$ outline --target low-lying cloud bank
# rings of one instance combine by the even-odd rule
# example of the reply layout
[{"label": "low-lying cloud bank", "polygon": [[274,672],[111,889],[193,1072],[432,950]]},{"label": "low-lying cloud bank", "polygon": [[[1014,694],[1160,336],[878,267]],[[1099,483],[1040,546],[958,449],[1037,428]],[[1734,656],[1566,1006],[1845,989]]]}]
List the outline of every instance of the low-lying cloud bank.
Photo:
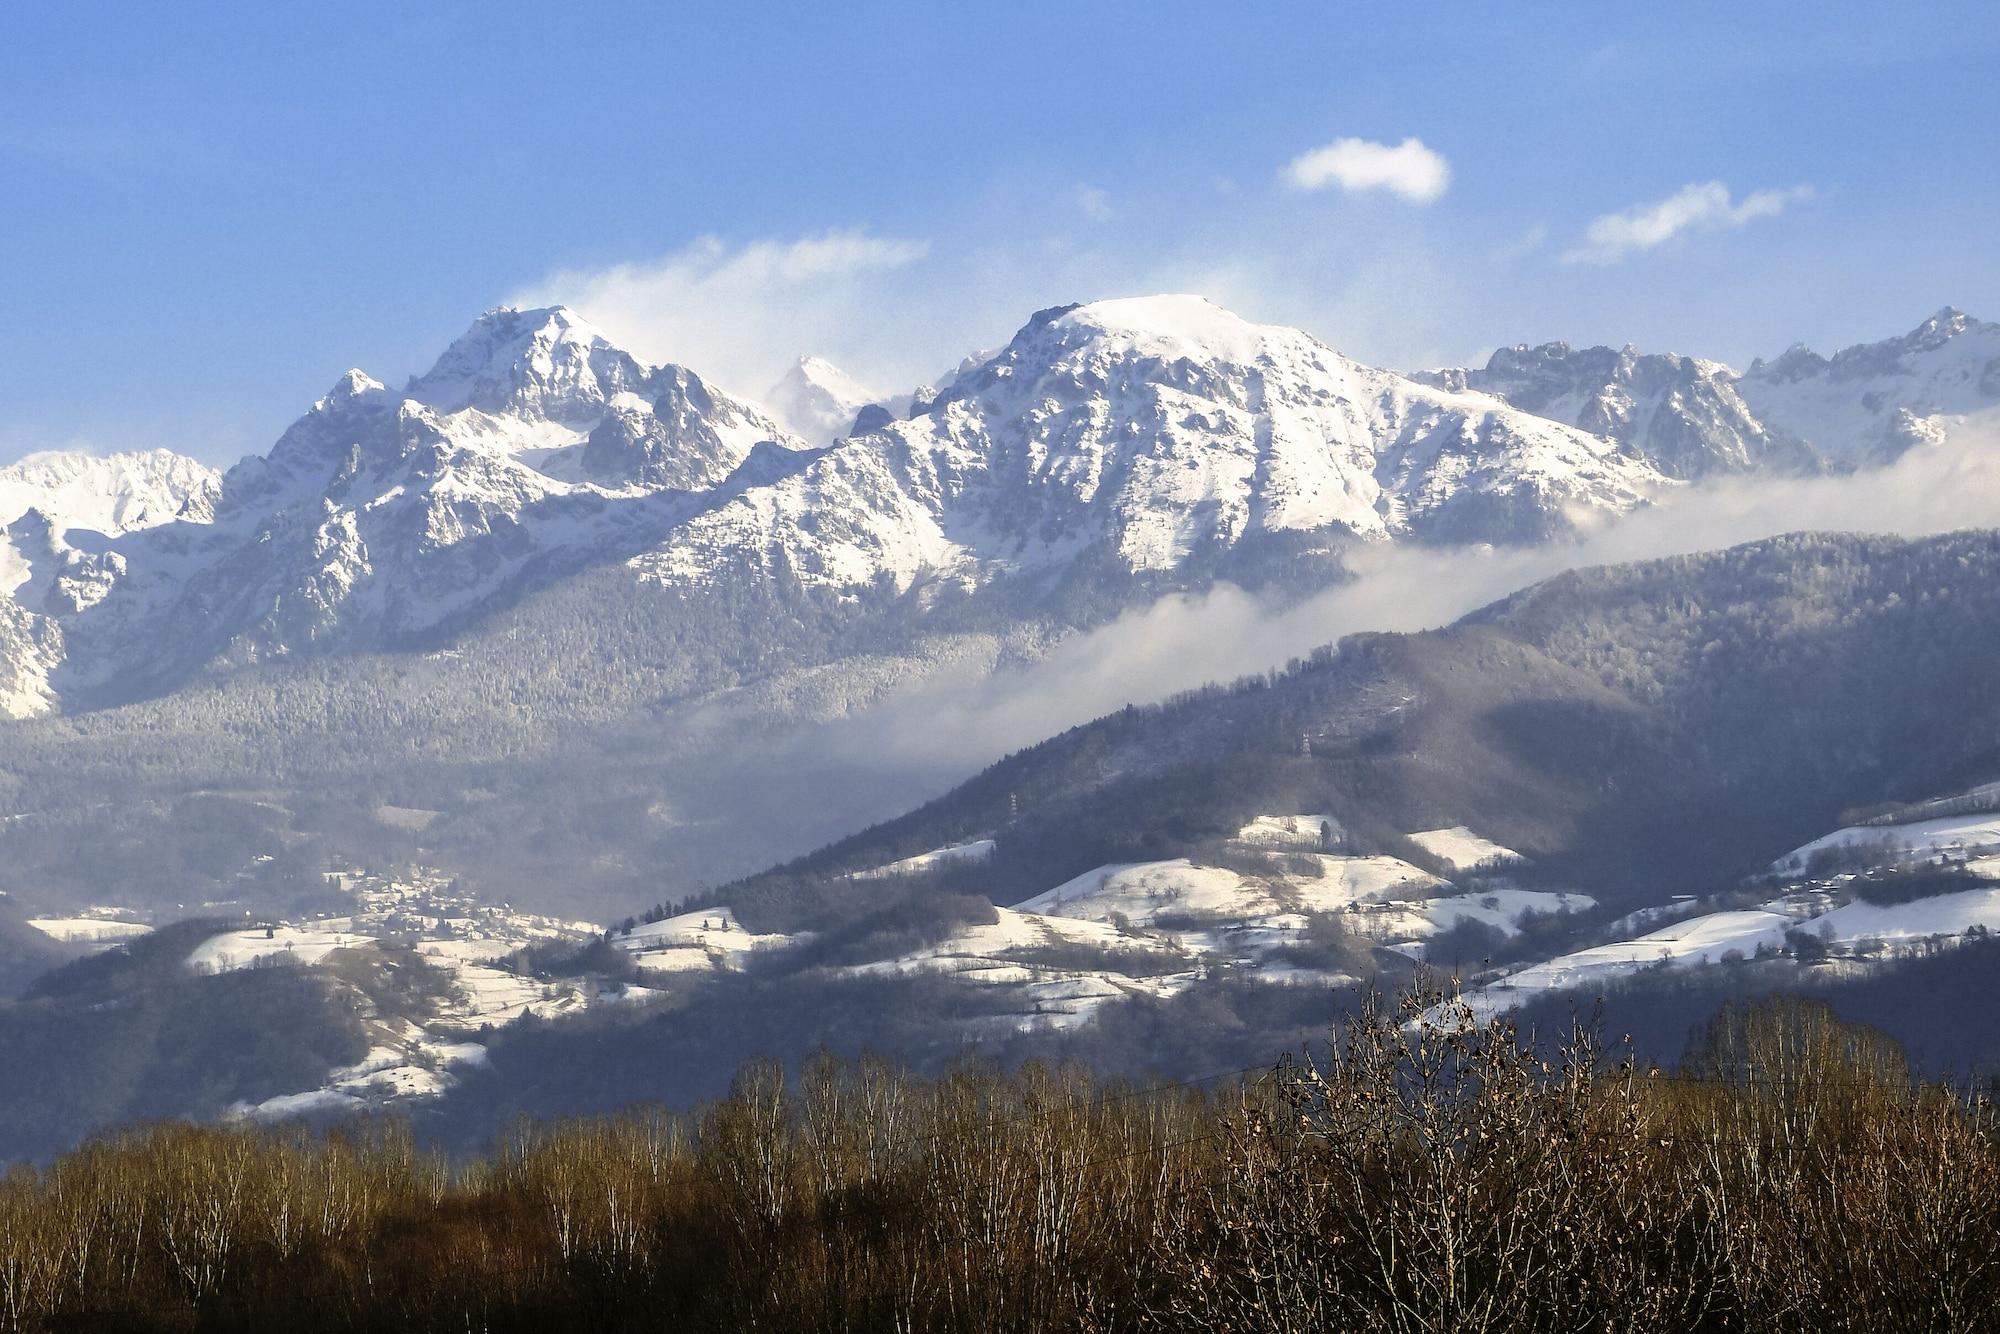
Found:
[{"label": "low-lying cloud bank", "polygon": [[1981,437],[1911,452],[1889,467],[1849,476],[1793,479],[1742,478],[1678,490],[1629,517],[1603,525],[1577,542],[1550,547],[1446,550],[1384,545],[1360,548],[1350,558],[1354,581],[1285,609],[1230,586],[1199,596],[1173,596],[1061,644],[1033,666],[989,675],[962,673],[820,730],[809,745],[819,753],[858,765],[968,774],[1002,755],[1130,703],[1146,703],[1210,682],[1262,671],[1352,633],[1369,630],[1414,631],[1444,625],[1505,595],[1567,569],[1694,553],[1796,531],[1850,531],[1918,535],[2000,524],[2000,439]]}]

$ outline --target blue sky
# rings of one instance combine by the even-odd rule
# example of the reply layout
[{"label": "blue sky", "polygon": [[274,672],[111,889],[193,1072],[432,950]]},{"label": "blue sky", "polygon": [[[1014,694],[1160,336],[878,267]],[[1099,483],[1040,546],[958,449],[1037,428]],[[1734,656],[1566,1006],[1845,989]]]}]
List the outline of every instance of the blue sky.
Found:
[{"label": "blue sky", "polygon": [[34,448],[170,446],[219,462],[262,447],[350,364],[393,382],[422,367],[483,308],[512,299],[566,298],[626,341],[755,394],[796,354],[822,352],[885,390],[934,374],[1053,303],[1152,290],[1200,290],[1250,316],[1302,325],[1353,356],[1399,366],[1463,361],[1512,341],[1632,342],[1744,362],[1800,339],[1824,348],[1901,332],[1947,302],[2000,319],[2000,7],[1840,5],[1198,5],[1143,4],[888,5],[217,4],[11,7],[0,43],[0,460]]}]

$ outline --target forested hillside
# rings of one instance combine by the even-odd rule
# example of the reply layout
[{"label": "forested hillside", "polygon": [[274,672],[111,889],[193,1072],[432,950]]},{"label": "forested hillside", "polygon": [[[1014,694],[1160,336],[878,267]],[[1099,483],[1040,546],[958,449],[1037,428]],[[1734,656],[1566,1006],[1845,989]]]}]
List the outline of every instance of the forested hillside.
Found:
[{"label": "forested hillside", "polygon": [[1837,535],[1790,535],[1717,553],[1563,574],[1434,633],[1357,636],[1284,670],[1103,718],[1009,758],[925,807],[719,894],[751,917],[776,924],[844,872],[977,837],[997,837],[990,887],[1000,903],[1027,896],[1100,864],[1175,855],[1234,828],[1259,811],[1334,811],[1364,845],[1394,831],[1466,824],[1534,858],[1542,874],[1571,882],[1615,906],[1726,887],[1857,808],[1968,787],[2000,770],[2000,685],[1988,667],[2000,642],[2000,536],[1980,531],[1918,541]]}]

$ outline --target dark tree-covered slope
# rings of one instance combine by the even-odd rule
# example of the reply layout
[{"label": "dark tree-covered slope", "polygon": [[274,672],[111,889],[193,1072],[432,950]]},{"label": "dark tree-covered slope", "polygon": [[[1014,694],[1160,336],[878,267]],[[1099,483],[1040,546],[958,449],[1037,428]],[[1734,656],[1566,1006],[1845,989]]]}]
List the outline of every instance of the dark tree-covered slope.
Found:
[{"label": "dark tree-covered slope", "polygon": [[1432,633],[1358,635],[1287,670],[1105,717],[1017,754],[914,812],[720,893],[748,914],[776,922],[827,896],[839,873],[990,832],[999,838],[991,888],[1001,900],[1029,895],[1105,862],[1171,855],[1261,812],[1332,810],[1364,841],[1446,824],[1468,824],[1617,905],[1723,885],[1831,826],[1848,808],[1932,794],[2000,771],[2000,534],[1979,531],[1923,539],[1793,534],[1715,553],[1562,574]]}]

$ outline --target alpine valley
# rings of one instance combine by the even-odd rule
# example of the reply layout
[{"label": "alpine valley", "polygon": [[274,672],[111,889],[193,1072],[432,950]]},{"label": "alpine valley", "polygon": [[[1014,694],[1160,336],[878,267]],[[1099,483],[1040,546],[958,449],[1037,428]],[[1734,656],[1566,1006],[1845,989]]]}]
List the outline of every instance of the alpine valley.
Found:
[{"label": "alpine valley", "polygon": [[2000,327],[1945,309],[1907,334],[1824,357],[1799,347],[1740,371],[1700,357],[1551,344],[1502,348],[1482,367],[1402,373],[1360,365],[1303,331],[1250,323],[1196,296],[1151,296],[1048,309],[938,384],[880,397],[814,357],[753,403],[678,365],[647,365],[565,308],[491,311],[400,390],[350,370],[263,454],[220,473],[176,454],[32,455],[0,475],[0,983],[0,1061],[62,1070],[72,1097],[0,1100],[0,1154],[51,1152],[92,1126],[154,1114],[288,1116],[400,1103],[467,1137],[511,1114],[707,1093],[747,1053],[885,1043],[923,1064],[976,1040],[1000,1059],[1056,1052],[1109,1068],[1193,1070],[1246,1042],[1323,1026],[1328,984],[1406,975],[1425,959],[1463,966],[1481,1006],[1562,1005],[1578,986],[1628,985],[1637,1006],[1735,969],[1732,986],[1841,985],[1892,1020],[1913,987],[1954,988],[2000,916],[1995,537],[1782,536],[1715,553],[1560,574],[1438,630],[1353,636],[1235,682],[1173,694],[1135,680],[1107,717],[1036,714],[1041,745],[856,746],[883,711],[1017,678],[1087,637],[1134,634],[1173,600],[1231,590],[1274,615],[1355,581],[1383,551],[1565,550],[1667,500],[1891,468],[1912,451],[1963,447],[2000,427]]}]

